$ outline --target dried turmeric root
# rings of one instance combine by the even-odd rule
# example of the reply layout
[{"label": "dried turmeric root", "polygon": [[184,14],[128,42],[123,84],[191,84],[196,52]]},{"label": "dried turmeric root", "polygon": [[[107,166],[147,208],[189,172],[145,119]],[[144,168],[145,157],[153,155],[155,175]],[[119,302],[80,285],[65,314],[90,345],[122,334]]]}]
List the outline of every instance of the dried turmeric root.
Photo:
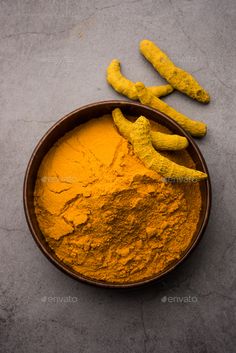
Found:
[{"label": "dried turmeric root", "polygon": [[[160,150],[180,150],[185,148],[188,146],[188,142],[187,138],[177,135],[172,135],[166,134],[159,132],[154,131],[150,131],[152,145],[157,149]],[[117,108],[112,111],[112,114],[113,120],[118,129],[122,136],[126,138],[131,143],[130,134],[132,131],[134,124],[125,118],[120,109],[118,108]]]},{"label": "dried turmeric root", "polygon": [[152,169],[165,178],[173,180],[178,180],[184,182],[194,182],[202,180],[207,178],[207,174],[203,172],[191,169],[177,164],[164,157],[155,150],[152,145],[150,131],[150,125],[149,120],[142,116],[140,116],[133,125],[132,133],[130,133],[130,137],[135,153],[138,157],[144,164],[148,168]]},{"label": "dried turmeric root", "polygon": [[[120,64],[119,60],[115,59],[113,59],[107,69],[107,80],[110,85],[119,93],[124,95],[133,100],[138,100],[138,97],[136,89],[134,83],[126,78],[127,77],[123,76],[120,70]],[[147,87],[147,88],[153,95],[158,97],[167,95],[173,91],[173,87],[172,86],[168,84],[169,85],[157,86],[153,86]]]},{"label": "dried turmeric root", "polygon": [[162,77],[166,79],[174,88],[184,93],[192,98],[197,100],[203,103],[208,103],[210,100],[210,96],[206,90],[202,88],[195,78],[190,74],[182,69],[176,66],[175,65],[164,52],[161,51],[152,41],[148,40],[142,40],[140,43],[140,51],[159,73]]},{"label": "dried turmeric root", "polygon": [[175,109],[168,105],[164,102],[150,93],[142,82],[136,82],[135,86],[137,90],[140,102],[146,105],[156,109],[167,115],[178,123],[187,131],[193,136],[198,137],[202,137],[206,135],[207,129],[207,125],[203,122],[191,120],[191,119],[181,113],[176,111]]}]

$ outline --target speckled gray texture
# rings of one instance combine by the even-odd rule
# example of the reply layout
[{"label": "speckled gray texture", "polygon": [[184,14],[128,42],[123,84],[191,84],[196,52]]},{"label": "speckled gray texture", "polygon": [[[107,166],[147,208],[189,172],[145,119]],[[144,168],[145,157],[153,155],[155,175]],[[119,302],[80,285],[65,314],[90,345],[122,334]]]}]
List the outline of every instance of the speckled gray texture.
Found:
[{"label": "speckled gray texture", "polygon": [[[84,353],[137,353],[141,352],[204,353],[232,353],[236,351],[235,327],[236,267],[235,237],[236,181],[235,137],[236,131],[236,67],[235,63],[236,53],[236,4],[235,0],[123,1],[70,1],[38,0],[32,1],[0,1],[0,41],[1,83],[0,94],[1,112],[0,125],[0,164],[1,168],[0,191],[1,206],[0,219],[1,300],[0,317],[1,353],[75,352]],[[213,205],[210,221],[203,240],[189,259],[165,280],[148,288],[124,293],[92,287],[75,281],[57,270],[41,253],[36,246],[26,225],[22,202],[22,184],[27,162],[37,141],[58,118],[82,105],[99,100],[121,98],[105,82],[105,69],[110,60],[115,57],[121,59],[124,73],[135,81],[142,80],[147,84],[162,83],[161,79],[139,53],[138,42],[146,37],[156,41],[162,49],[167,51],[176,63],[193,73],[212,95],[212,102],[207,107],[175,92],[165,100],[191,117],[202,119],[209,124],[209,132],[206,138],[198,143],[209,166],[213,189]]]}]

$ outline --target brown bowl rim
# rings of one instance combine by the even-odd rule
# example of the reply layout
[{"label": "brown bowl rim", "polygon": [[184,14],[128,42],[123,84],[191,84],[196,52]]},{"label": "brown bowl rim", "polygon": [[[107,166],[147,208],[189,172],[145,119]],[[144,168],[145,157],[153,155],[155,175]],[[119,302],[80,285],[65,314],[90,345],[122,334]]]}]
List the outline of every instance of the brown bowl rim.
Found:
[{"label": "brown bowl rim", "polygon": [[[192,253],[201,240],[209,220],[212,198],[211,183],[208,168],[204,158],[198,146],[189,133],[184,130],[179,124],[160,111],[139,103],[122,100],[104,100],[85,105],[80,107],[65,115],[54,123],[46,132],[38,142],[35,147],[28,162],[24,178],[23,189],[23,201],[25,217],[32,236],[38,247],[51,263],[52,263],[59,269],[74,279],[93,285],[101,287],[122,289],[139,287],[150,284],[161,279],[166,276],[184,262],[188,256]],[[154,114],[158,114],[168,121],[170,125],[174,125],[176,129],[180,131],[180,135],[185,136],[190,142],[196,153],[201,165],[203,171],[208,174],[208,178],[203,181],[206,185],[206,209],[201,226],[193,242],[186,252],[178,261],[171,265],[164,271],[157,275],[137,282],[120,284],[105,282],[91,279],[83,276],[68,267],[62,262],[50,253],[39,238],[32,222],[29,210],[27,197],[28,193],[27,192],[29,175],[32,167],[33,161],[39,149],[47,138],[49,134],[63,122],[67,119],[83,110],[100,105],[116,105],[120,107],[129,105],[135,107],[141,107],[149,111]]]}]

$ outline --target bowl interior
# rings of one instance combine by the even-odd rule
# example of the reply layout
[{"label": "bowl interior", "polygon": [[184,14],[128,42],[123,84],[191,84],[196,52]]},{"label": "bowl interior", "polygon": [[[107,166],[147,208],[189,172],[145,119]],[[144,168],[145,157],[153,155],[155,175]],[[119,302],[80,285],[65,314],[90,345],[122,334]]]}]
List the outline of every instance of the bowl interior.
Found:
[{"label": "bowl interior", "polygon": [[202,207],[200,217],[194,237],[187,251],[179,261],[173,264],[162,273],[152,278],[138,282],[127,284],[112,284],[87,278],[79,274],[58,259],[46,241],[38,225],[34,209],[34,188],[38,170],[44,156],[49,151],[53,144],[67,132],[79,125],[91,119],[100,117],[105,114],[109,114],[114,108],[119,107],[126,115],[137,116],[143,115],[150,119],[159,123],[168,128],[174,133],[187,137],[189,141],[189,145],[187,150],[195,163],[198,170],[204,171],[209,175],[206,164],[197,146],[191,137],[175,122],[157,111],[137,103],[132,103],[125,101],[105,101],[88,105],[84,107],[80,108],[65,116],[52,126],[39,142],[36,147],[31,157],[26,171],[24,185],[24,207],[27,221],[32,234],[37,244],[50,261],[59,268],[74,278],[84,281],[91,284],[95,284],[100,286],[124,288],[147,284],[151,281],[158,279],[169,272],[185,259],[199,241],[207,224],[210,212],[211,198],[211,194],[210,179],[201,182],[200,187],[202,199]]}]

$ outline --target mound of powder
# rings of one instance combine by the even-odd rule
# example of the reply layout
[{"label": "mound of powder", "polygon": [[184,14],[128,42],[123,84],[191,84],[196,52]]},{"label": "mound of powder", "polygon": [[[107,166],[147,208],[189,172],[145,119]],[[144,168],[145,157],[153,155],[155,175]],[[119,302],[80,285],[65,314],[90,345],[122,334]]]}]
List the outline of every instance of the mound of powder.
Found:
[{"label": "mound of powder", "polygon": [[[176,184],[166,183],[161,176],[145,167],[142,163],[134,154],[131,145],[117,131],[109,114],[98,119],[93,119],[69,132],[54,145],[44,158],[39,169],[35,189],[35,211],[40,228],[46,239],[58,258],[83,276],[111,283],[131,283],[152,277],[161,272],[181,257],[191,243],[198,223],[201,206],[201,195],[198,183],[188,184]],[[173,161],[191,168],[196,168],[187,151],[174,152],[162,153]],[[164,132],[168,132],[164,127],[152,122],[152,128]]]}]

